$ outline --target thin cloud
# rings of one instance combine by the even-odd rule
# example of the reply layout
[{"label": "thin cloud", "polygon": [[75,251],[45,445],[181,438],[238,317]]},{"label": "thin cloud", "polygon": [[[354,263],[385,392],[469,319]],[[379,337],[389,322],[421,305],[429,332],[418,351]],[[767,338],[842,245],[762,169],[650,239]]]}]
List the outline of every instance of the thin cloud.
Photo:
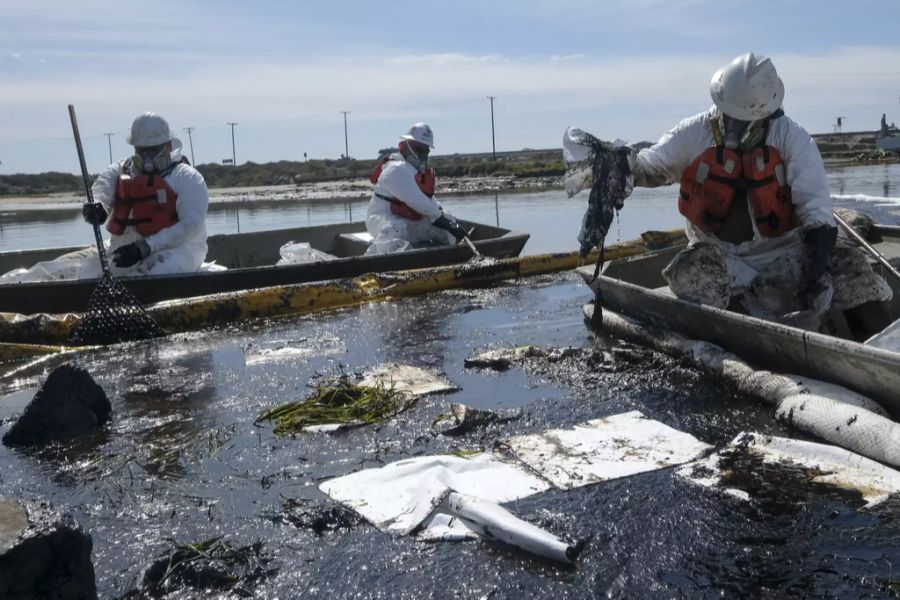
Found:
[{"label": "thin cloud", "polygon": [[[555,110],[564,111],[569,107],[679,107],[690,104],[702,110],[709,102],[707,87],[710,75],[724,60],[718,55],[670,55],[612,60],[586,56],[569,60],[454,54],[386,57],[382,62],[344,59],[260,64],[248,61],[224,67],[203,66],[170,74],[163,87],[139,73],[97,73],[90,80],[24,79],[7,81],[7,92],[0,97],[0,108],[6,113],[20,116],[0,122],[0,140],[56,136],[53,118],[66,100],[79,103],[83,121],[106,131],[133,118],[133,114],[149,108],[196,122],[236,120],[246,123],[313,121],[332,114],[338,105],[353,110],[359,119],[366,115],[399,116],[421,107],[454,112],[489,93],[508,105],[541,105],[552,99]],[[787,87],[786,105],[793,114],[815,113],[849,99],[869,106],[882,97],[894,99],[898,78],[872,74],[890,71],[886,66],[900,64],[900,48],[848,48],[826,56],[793,54],[773,57]],[[830,67],[857,74],[851,90],[841,79],[816,77]],[[397,64],[426,64],[430,67],[416,70],[414,78]]]},{"label": "thin cloud", "polygon": [[498,55],[485,55],[477,56],[455,53],[444,53],[438,54],[412,55],[388,58],[384,61],[388,64],[416,64],[420,65],[425,64],[439,66],[457,65],[461,64],[482,63],[503,62],[505,59]]}]

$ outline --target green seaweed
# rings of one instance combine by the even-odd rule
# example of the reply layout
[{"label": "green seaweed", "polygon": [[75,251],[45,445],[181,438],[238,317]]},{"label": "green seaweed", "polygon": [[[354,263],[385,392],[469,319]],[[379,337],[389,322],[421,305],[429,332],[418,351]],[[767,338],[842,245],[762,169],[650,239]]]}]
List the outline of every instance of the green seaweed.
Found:
[{"label": "green seaweed", "polygon": [[179,545],[172,542],[172,549],[155,560],[145,572],[140,588],[131,591],[123,598],[162,597],[174,592],[185,592],[189,590],[228,591],[234,596],[249,597],[253,595],[252,589],[255,582],[276,574],[278,570],[269,566],[271,559],[262,554],[261,542],[239,548],[235,547],[220,536],[196,543]]},{"label": "green seaweed", "polygon": [[311,426],[333,424],[362,425],[382,422],[410,407],[411,400],[407,395],[395,390],[393,384],[389,387],[384,385],[366,386],[353,383],[343,376],[334,382],[317,385],[313,393],[305,399],[280,405],[264,412],[257,417],[255,423],[263,421],[276,421],[274,432],[278,435],[288,435],[300,432]]}]

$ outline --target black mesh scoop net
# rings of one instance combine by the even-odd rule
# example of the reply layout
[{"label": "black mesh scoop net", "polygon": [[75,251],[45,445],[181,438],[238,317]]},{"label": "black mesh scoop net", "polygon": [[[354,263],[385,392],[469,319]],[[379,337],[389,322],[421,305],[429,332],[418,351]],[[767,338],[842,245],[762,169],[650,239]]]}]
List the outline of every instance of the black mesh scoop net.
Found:
[{"label": "black mesh scoop net", "polygon": [[[70,341],[79,345],[106,344],[145,339],[162,335],[160,328],[134,296],[119,282],[114,279],[109,268],[108,259],[99,226],[94,224],[93,229],[102,271],[98,284],[91,296],[87,309],[83,314],[80,321],[69,337]],[[73,104],[69,105],[68,110],[78,153],[87,201],[91,203],[95,202],[93,196],[74,108]]]}]

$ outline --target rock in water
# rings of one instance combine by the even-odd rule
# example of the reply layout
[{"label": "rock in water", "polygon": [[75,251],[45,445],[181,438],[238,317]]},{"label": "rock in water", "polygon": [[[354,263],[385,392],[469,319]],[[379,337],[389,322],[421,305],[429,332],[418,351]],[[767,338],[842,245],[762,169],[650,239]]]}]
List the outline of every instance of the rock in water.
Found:
[{"label": "rock in water", "polygon": [[42,598],[58,600],[85,600],[97,598],[94,568],[91,559],[92,541],[90,536],[82,531],[71,516],[60,513],[44,503],[16,501],[0,498],[0,598],[7,600],[28,600]]},{"label": "rock in water", "polygon": [[520,416],[520,412],[516,410],[512,411],[493,411],[476,409],[459,403],[451,403],[450,407],[451,411],[449,415],[441,415],[432,423],[432,428],[444,435],[453,436],[461,435],[477,428],[488,426],[495,423],[501,423],[515,419]]},{"label": "rock in water", "polygon": [[8,446],[23,446],[40,445],[48,442],[68,439],[96,430],[110,419],[111,405],[104,391],[84,369],[66,363],[53,371],[19,418],[3,437],[3,443]]}]

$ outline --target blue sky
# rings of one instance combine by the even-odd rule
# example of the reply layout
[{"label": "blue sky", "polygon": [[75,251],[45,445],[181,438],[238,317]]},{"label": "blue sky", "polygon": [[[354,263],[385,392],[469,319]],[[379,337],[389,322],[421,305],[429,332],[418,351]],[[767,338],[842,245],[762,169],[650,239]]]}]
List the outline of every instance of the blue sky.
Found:
[{"label": "blue sky", "polygon": [[515,0],[431,2],[192,1],[169,2],[0,0],[0,173],[78,170],[65,106],[76,104],[90,168],[95,172],[109,161],[105,132],[111,132],[114,157],[128,155],[125,137],[133,117],[146,109],[161,113],[179,130],[192,126],[196,159],[204,163],[231,157],[230,129],[224,122],[234,120],[238,162],[337,157],[344,151],[342,110],[348,110],[350,155],[370,159],[415,121],[428,121],[435,131],[437,154],[491,150],[489,95],[495,96],[497,150],[558,147],[565,127],[573,124],[608,139],[654,140],[681,118],[709,107],[708,82],[715,68],[749,49],[771,57],[786,85],[785,111],[812,132],[830,131],[836,116],[846,116],[846,129],[876,129],[882,112],[900,122],[900,1],[741,2],[728,0]]}]

